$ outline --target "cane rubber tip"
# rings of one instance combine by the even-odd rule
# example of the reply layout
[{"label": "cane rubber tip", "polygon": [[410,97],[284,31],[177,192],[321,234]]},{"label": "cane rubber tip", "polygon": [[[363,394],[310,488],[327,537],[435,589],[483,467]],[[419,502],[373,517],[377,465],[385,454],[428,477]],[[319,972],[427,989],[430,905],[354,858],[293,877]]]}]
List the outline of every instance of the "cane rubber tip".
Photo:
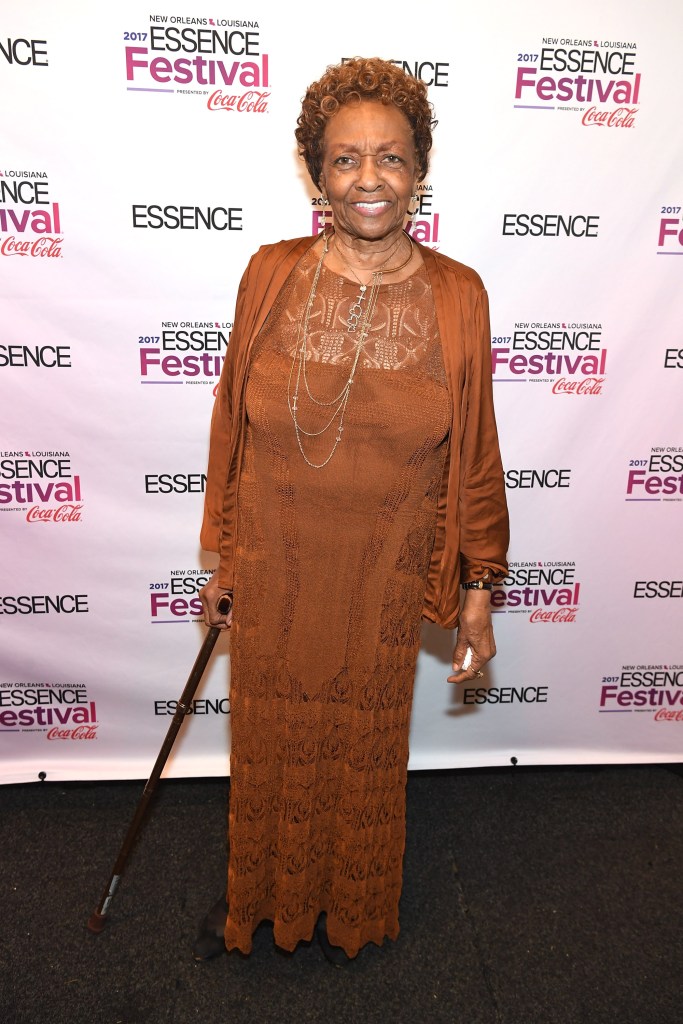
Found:
[{"label": "cane rubber tip", "polygon": [[89,919],[87,925],[88,929],[95,934],[99,934],[103,931],[107,921],[106,916],[96,912],[94,912]]}]

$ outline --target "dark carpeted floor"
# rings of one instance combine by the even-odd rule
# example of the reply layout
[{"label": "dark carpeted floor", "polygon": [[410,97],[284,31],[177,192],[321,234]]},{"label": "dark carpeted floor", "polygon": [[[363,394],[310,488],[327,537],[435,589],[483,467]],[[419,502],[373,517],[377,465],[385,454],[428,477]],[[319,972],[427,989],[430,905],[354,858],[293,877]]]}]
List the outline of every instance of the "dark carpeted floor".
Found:
[{"label": "dark carpeted floor", "polygon": [[96,938],[84,924],[97,903],[142,788],[140,783],[0,786],[2,818],[2,884],[0,908],[0,1020],[5,1024],[291,1024],[408,1024],[679,1024],[683,1019],[683,879],[683,778],[675,765],[595,768],[496,769],[411,774],[401,936],[398,942],[364,949],[353,966],[339,971],[325,961],[316,943],[285,955],[273,946],[270,926],[259,927],[251,958],[235,954],[196,966],[189,953],[198,920],[221,890],[224,875],[226,783],[214,780],[164,782],[111,911],[108,928]]}]

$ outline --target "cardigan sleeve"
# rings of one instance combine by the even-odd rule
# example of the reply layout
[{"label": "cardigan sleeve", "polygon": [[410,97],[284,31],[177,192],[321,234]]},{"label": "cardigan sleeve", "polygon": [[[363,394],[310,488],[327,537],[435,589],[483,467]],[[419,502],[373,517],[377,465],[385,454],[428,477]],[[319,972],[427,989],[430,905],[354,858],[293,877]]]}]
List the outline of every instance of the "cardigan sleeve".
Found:
[{"label": "cardigan sleeve", "polygon": [[503,472],[494,411],[491,365],[491,351],[488,296],[482,286],[475,303],[467,370],[468,395],[461,445],[459,500],[461,583],[478,580],[501,581],[507,573],[506,555],[509,541],[509,525]]},{"label": "cardigan sleeve", "polygon": [[[231,335],[220,378],[211,421],[208,468],[205,491],[204,510],[200,541],[203,549],[216,552],[221,552],[221,538],[225,530],[225,503],[226,489],[232,445],[234,390],[237,363],[242,336],[245,307],[248,298],[255,257],[252,257],[242,277],[238,291]],[[222,587],[230,585],[219,564],[218,582]]]},{"label": "cardigan sleeve", "polygon": [[296,238],[262,246],[252,257],[240,282],[235,307],[234,324],[219,383],[213,411],[201,541],[202,547],[220,554],[217,582],[229,590],[232,585],[237,519],[237,493],[246,418],[244,406],[244,387],[247,379],[250,348],[288,275],[306,250],[317,241],[319,235]]}]

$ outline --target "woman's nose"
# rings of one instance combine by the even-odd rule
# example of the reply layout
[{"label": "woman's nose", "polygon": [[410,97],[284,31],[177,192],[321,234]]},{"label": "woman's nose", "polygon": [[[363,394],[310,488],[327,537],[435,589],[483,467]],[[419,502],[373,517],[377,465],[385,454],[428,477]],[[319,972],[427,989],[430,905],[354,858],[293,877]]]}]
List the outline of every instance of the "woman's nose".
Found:
[{"label": "woman's nose", "polygon": [[361,157],[357,185],[365,191],[375,191],[383,186],[381,176],[374,156],[368,154]]}]

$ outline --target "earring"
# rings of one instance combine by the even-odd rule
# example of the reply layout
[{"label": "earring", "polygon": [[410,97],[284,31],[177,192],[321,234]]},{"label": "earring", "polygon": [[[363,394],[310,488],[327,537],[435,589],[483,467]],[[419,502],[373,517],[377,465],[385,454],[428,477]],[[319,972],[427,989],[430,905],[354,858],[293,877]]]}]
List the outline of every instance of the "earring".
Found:
[{"label": "earring", "polygon": [[320,205],[325,206],[329,206],[329,201],[327,197],[321,192],[320,203]]},{"label": "earring", "polygon": [[411,224],[414,222],[416,216],[419,211],[419,197],[416,193],[411,196],[411,202],[416,205],[414,211],[407,211],[410,218]]}]

